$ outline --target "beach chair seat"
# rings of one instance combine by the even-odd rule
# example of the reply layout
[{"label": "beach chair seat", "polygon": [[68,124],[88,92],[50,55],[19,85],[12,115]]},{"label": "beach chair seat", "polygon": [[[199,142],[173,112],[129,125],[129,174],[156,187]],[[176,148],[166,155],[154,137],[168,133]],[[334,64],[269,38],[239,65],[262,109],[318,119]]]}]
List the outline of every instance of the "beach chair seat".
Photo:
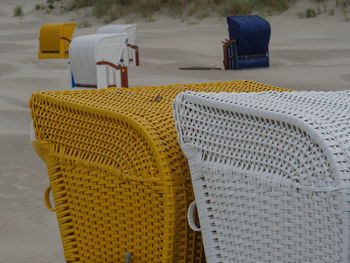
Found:
[{"label": "beach chair seat", "polygon": [[76,27],[76,23],[60,23],[58,24],[42,24],[40,31],[39,44],[39,48],[38,59],[68,59],[68,53],[69,47],[75,27]]},{"label": "beach chair seat", "polygon": [[[278,262],[289,263],[302,262],[343,263],[350,262],[350,91],[330,92],[270,92],[249,94],[227,93],[205,93],[185,92],[178,95],[173,104],[176,129],[179,134],[179,142],[189,164],[196,202],[190,206],[188,217],[193,229],[201,231],[208,263],[221,263]],[[192,214],[197,205],[200,227],[194,223]]]},{"label": "beach chair seat", "polygon": [[[192,231],[187,224],[186,217],[187,208],[194,199],[188,166],[177,141],[177,134],[175,130],[171,105],[177,94],[185,90],[198,91],[254,92],[271,90],[282,91],[282,89],[249,81],[235,81],[222,83],[190,84],[155,87],[129,88],[116,88],[63,92],[34,92],[30,102],[35,138],[32,144],[47,165],[54,205],[61,235],[66,261],[79,262],[125,262],[125,255],[131,252],[131,262],[178,263],[204,262],[201,235]],[[49,200],[47,190],[46,201],[49,209],[53,210]]]},{"label": "beach chair seat", "polygon": [[94,88],[99,89],[111,87],[128,87],[128,82],[127,67],[120,65],[120,61],[123,51],[126,47],[126,41],[129,36],[125,33],[121,33],[117,34],[95,34],[80,36],[73,39],[69,49],[70,58],[69,64],[72,75],[72,88]]},{"label": "beach chair seat", "polygon": [[269,56],[268,47],[270,38],[271,30],[269,23],[258,15],[248,15],[246,16],[228,16],[227,19],[230,39],[223,42],[224,64],[225,69],[237,69],[261,67],[269,67]]},{"label": "beach chair seat", "polygon": [[135,24],[123,24],[121,25],[109,25],[103,26],[98,29],[97,33],[127,33],[128,35],[127,52],[123,52],[123,55],[121,59],[123,63],[127,66],[139,66],[139,49],[137,45],[135,44],[136,40],[136,33],[137,25]]}]

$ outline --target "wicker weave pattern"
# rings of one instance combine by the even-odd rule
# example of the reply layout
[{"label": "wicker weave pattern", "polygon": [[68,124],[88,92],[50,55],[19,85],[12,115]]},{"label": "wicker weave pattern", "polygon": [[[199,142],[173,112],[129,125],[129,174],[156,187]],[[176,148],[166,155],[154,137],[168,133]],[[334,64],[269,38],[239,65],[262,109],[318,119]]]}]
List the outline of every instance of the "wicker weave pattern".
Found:
[{"label": "wicker weave pattern", "polygon": [[34,127],[39,146],[38,152],[45,152],[44,156],[47,166],[66,259],[67,261],[88,262],[123,262],[126,251],[132,253],[132,262],[201,262],[203,256],[201,237],[189,229],[186,219],[187,207],[193,200],[193,194],[187,162],[177,142],[177,136],[172,115],[171,103],[178,93],[186,90],[199,91],[247,91],[283,90],[282,89],[247,81],[161,87],[95,90],[90,91],[52,92],[38,92],[33,95],[30,102]]},{"label": "wicker weave pattern", "polygon": [[257,94],[198,93],[190,92],[181,93],[174,102],[174,116],[180,144],[189,162],[198,212],[201,225],[207,262],[323,262],[350,262],[350,91],[340,92],[268,92]]}]

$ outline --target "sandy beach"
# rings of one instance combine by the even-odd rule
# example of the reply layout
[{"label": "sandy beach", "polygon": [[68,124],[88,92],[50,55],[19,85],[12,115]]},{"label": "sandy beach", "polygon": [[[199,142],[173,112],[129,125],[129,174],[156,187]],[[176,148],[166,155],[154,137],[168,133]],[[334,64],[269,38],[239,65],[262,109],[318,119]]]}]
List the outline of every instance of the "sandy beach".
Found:
[{"label": "sandy beach", "polygon": [[[49,182],[45,165],[33,150],[30,140],[29,129],[31,120],[28,101],[32,93],[39,90],[68,90],[70,84],[66,60],[38,60],[37,55],[40,26],[45,23],[77,21],[78,14],[74,12],[48,14],[34,10],[35,1],[1,0],[0,5],[0,169],[0,263],[54,263],[65,262],[55,214],[46,209],[43,199],[43,194]],[[226,20],[215,17],[207,18],[196,24],[190,24],[161,15],[156,15],[157,20],[153,22],[146,22],[141,18],[132,22],[138,24],[137,43],[140,48],[140,67],[129,69],[129,86],[143,86],[207,82],[229,81],[246,79],[296,90],[339,90],[350,89],[350,22],[346,22],[343,16],[337,13],[333,16],[323,14],[314,18],[302,19],[298,17],[297,12],[305,9],[307,1],[298,1],[286,12],[268,17],[272,30],[270,45],[270,68],[229,71],[223,70],[221,41],[228,37]],[[94,33],[102,23],[91,17],[91,28],[76,28],[74,36]],[[217,67],[222,69],[205,71],[179,70],[179,68],[192,66]],[[13,9],[18,3],[23,7],[24,18],[13,17]]]}]

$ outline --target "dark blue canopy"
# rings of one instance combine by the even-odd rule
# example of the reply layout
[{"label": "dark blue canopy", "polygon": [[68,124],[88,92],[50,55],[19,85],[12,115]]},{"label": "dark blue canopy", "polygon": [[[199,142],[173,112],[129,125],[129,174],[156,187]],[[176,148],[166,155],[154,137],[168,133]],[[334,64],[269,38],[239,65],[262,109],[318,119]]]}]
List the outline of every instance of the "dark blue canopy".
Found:
[{"label": "dark blue canopy", "polygon": [[270,24],[265,20],[259,16],[255,15],[250,15],[246,16],[228,16],[227,19],[229,30],[230,39],[237,39],[237,46],[238,56],[244,56],[261,54],[265,54],[268,52],[268,48],[270,37],[271,31]]}]

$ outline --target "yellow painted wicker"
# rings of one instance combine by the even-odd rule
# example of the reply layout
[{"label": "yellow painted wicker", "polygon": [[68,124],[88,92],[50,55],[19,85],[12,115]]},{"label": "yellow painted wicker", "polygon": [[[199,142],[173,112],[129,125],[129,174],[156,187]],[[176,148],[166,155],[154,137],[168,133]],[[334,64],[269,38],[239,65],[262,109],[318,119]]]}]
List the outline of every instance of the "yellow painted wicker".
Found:
[{"label": "yellow painted wicker", "polygon": [[39,46],[39,50],[38,59],[68,59],[68,53],[69,47],[75,27],[76,27],[76,23],[61,23],[59,24],[42,24],[40,31]]},{"label": "yellow painted wicker", "polygon": [[126,88],[100,90],[59,92],[35,92],[30,101],[30,105],[37,142],[33,143],[38,153],[46,162],[66,260],[70,262],[124,262],[125,254],[129,252],[132,256],[132,262],[200,262],[204,260],[200,235],[190,230],[187,223],[186,216],[188,206],[193,200],[193,193],[187,162],[177,142],[177,134],[175,130],[171,105],[177,94],[186,90],[199,91],[254,92],[270,90],[282,91],[283,89],[248,81],[219,83],[177,85],[162,87]]}]

